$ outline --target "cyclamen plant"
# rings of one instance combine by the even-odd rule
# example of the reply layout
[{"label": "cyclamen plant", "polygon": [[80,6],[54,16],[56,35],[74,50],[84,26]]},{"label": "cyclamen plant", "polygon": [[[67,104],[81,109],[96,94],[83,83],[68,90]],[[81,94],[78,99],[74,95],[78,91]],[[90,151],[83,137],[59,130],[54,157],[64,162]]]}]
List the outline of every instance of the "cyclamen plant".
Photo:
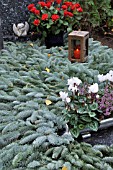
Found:
[{"label": "cyclamen plant", "polygon": [[63,111],[63,113],[67,121],[70,131],[75,138],[77,138],[79,135],[81,130],[85,128],[89,128],[95,131],[99,130],[98,129],[99,123],[99,113],[97,100],[99,96],[98,97],[98,92],[99,88],[97,83],[93,84],[94,85],[89,85],[86,83],[82,83],[82,82],[79,78],[75,77],[68,79],[68,93],[60,91],[60,96],[64,102],[65,104],[65,108]]},{"label": "cyclamen plant", "polygon": [[[31,23],[31,27],[35,29],[37,33],[42,34],[42,37],[46,37],[47,35],[47,33],[57,34],[61,32],[62,31],[71,31],[74,24],[75,26],[79,20],[80,16],[79,14],[83,11],[79,3],[75,3],[67,1],[66,0],[63,4],[61,0],[49,0],[46,2],[39,1],[37,4],[38,5],[33,4],[29,4],[28,7],[28,9],[30,13],[29,23]],[[77,17],[78,15],[78,19]]]},{"label": "cyclamen plant", "polygon": [[[75,138],[77,138],[79,135],[81,130],[83,130],[85,128],[89,128],[94,131],[97,131],[99,127],[100,123],[101,120],[111,116],[113,112],[113,71],[111,71],[105,75],[98,75],[98,79],[100,83],[98,86],[97,82],[92,85],[90,85],[86,83],[82,83],[82,82],[79,78],[75,77],[68,79],[68,88],[67,92],[60,92],[60,96],[62,100],[65,104],[65,108],[63,111],[64,116],[67,121],[70,131]],[[102,82],[105,83],[103,90],[101,87],[99,90],[99,85],[101,85]]]}]

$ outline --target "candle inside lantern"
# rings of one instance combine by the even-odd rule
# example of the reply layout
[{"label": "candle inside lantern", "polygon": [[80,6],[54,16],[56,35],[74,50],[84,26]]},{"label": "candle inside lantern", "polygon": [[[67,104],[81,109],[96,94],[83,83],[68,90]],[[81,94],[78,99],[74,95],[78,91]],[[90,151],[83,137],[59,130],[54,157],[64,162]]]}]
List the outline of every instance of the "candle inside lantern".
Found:
[{"label": "candle inside lantern", "polygon": [[74,51],[74,55],[75,59],[80,59],[80,49],[78,48],[77,47]]}]

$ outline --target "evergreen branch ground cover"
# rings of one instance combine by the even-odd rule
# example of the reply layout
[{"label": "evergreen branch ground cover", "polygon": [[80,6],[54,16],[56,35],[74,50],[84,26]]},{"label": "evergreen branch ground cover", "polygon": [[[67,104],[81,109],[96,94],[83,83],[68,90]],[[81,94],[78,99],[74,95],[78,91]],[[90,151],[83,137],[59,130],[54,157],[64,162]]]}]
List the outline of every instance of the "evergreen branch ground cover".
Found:
[{"label": "evergreen branch ground cover", "polygon": [[66,127],[66,123],[63,118],[62,112],[64,105],[59,96],[59,92],[65,90],[68,77],[69,78],[75,76],[79,78],[83,81],[87,81],[89,83],[97,82],[97,75],[106,73],[113,68],[113,50],[108,48],[107,46],[101,46],[100,42],[90,39],[89,48],[89,57],[87,63],[73,63],[72,65],[68,59],[68,46],[60,47],[53,47],[49,50],[44,46],[38,46],[38,43],[31,44],[30,42],[24,43],[15,43],[9,42],[5,43],[5,48],[0,55],[0,128],[0,169],[3,170],[38,170],[59,170],[63,169],[74,170],[99,170],[103,169],[108,170],[113,169],[113,146],[98,145],[92,146],[86,143],[80,143],[75,142],[70,133],[62,133]]}]

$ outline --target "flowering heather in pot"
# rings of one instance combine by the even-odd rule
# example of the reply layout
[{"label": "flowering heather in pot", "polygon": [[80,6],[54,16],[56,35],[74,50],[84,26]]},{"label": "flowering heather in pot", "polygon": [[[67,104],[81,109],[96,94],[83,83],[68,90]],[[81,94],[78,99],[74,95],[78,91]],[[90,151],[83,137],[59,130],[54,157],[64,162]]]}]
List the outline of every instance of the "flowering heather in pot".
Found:
[{"label": "flowering heather in pot", "polygon": [[98,78],[101,83],[103,82],[104,84],[105,89],[104,87],[104,89],[99,92],[101,92],[100,95],[101,96],[98,101],[100,111],[101,109],[105,117],[107,117],[112,116],[113,112],[113,71],[111,70],[110,69],[109,73],[108,73],[105,75],[98,75]]},{"label": "flowering heather in pot", "polygon": [[31,26],[37,33],[42,34],[42,37],[46,37],[47,35],[47,33],[57,34],[62,31],[71,31],[73,26],[78,23],[78,22],[80,18],[82,10],[83,11],[79,3],[77,3],[66,1],[62,4],[62,2],[61,0],[57,0],[55,1],[51,1],[43,2],[41,1],[37,2],[37,5],[33,4],[29,4],[28,7],[28,9],[30,13],[29,23],[31,23]]}]

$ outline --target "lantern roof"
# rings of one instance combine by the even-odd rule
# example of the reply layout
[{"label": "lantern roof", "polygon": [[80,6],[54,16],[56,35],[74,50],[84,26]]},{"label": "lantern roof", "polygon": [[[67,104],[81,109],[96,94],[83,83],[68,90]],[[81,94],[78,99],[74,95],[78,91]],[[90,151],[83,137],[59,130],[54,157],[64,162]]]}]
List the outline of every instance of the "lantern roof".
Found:
[{"label": "lantern roof", "polygon": [[87,35],[88,34],[90,33],[86,31],[71,31],[73,32],[69,33],[69,36],[74,36],[83,37]]}]

